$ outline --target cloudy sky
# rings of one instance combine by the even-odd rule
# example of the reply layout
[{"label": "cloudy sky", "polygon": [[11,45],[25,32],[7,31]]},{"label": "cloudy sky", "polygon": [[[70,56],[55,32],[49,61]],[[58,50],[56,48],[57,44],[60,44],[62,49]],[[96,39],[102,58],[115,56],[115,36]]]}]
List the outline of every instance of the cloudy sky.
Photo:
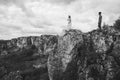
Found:
[{"label": "cloudy sky", "polygon": [[82,30],[83,32],[87,32],[89,31],[97,28],[98,13],[100,10],[103,14],[103,23],[108,23],[106,24],[112,25],[116,19],[120,16],[120,0],[0,0],[0,39],[10,39],[15,37],[26,36],[38,36],[42,34],[61,34],[63,30],[67,28],[67,19],[68,15],[71,15],[72,19],[72,28]]}]

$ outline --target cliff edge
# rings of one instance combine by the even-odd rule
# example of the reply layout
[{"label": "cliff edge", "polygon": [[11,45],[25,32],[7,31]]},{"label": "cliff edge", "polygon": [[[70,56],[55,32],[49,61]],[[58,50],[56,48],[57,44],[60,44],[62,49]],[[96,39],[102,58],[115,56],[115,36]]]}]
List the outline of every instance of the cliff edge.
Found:
[{"label": "cliff edge", "polygon": [[120,40],[119,35],[120,37],[120,32],[114,28],[109,26],[104,26],[102,30],[103,31],[98,30],[94,30],[90,32],[86,33],[84,33],[79,30],[72,29],[68,31],[67,30],[63,36],[54,35],[43,35],[39,37],[32,37],[34,36],[28,37],[22,37],[10,40],[3,41],[2,39],[0,42],[0,80],[119,80],[120,72],[120,44]]}]

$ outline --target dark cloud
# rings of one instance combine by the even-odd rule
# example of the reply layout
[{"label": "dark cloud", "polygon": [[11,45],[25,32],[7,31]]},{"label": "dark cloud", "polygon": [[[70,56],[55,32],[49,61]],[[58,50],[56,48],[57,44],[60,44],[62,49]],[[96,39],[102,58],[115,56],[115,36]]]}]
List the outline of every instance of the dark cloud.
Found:
[{"label": "dark cloud", "polygon": [[0,0],[0,4],[6,6],[16,5],[17,7],[21,8],[22,11],[26,13],[24,14],[27,14],[27,16],[33,16],[33,14],[31,10],[26,8],[25,3],[26,2],[28,1],[26,0],[27,1],[21,0]]},{"label": "dark cloud", "polygon": [[15,4],[19,6],[19,5],[23,5],[24,4],[23,0],[0,0],[0,4],[8,5]]},{"label": "dark cloud", "polygon": [[35,28],[45,28],[47,26],[53,26],[53,24],[49,22],[45,21],[47,22],[39,23],[31,23],[30,21],[31,26],[33,26]]},{"label": "dark cloud", "polygon": [[14,2],[14,0],[0,0],[0,4],[2,4],[6,5],[10,4]]},{"label": "dark cloud", "polygon": [[[9,5],[14,3],[15,4],[19,6],[22,6],[20,5],[24,6],[22,5],[27,1],[33,1],[31,0],[0,0],[0,4]],[[51,3],[62,4],[69,4],[75,1],[78,1],[76,0],[43,0]],[[34,0],[37,1],[42,1],[40,0]]]},{"label": "dark cloud", "polygon": [[8,6],[15,5],[19,7],[24,11],[26,10],[23,0],[0,0],[0,4],[6,6]]},{"label": "dark cloud", "polygon": [[46,0],[46,1],[57,4],[69,4],[75,1],[78,1],[76,0]]},{"label": "dark cloud", "polygon": [[5,29],[9,29],[16,30],[22,30],[22,27],[17,25],[14,25],[4,24],[0,22],[0,26],[4,26]]}]

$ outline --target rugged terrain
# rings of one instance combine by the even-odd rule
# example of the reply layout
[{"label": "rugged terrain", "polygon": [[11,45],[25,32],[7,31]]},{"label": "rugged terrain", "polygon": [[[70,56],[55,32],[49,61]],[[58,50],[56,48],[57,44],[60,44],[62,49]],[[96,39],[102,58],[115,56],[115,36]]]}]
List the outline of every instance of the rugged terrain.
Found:
[{"label": "rugged terrain", "polygon": [[87,33],[84,33],[79,30],[72,29],[68,31],[65,31],[65,34],[62,36],[54,35],[44,35],[38,36],[22,37],[10,40],[1,40],[0,43],[0,80],[120,80],[120,32],[115,29],[112,27],[108,26],[104,26],[102,31],[101,31],[97,29]]}]

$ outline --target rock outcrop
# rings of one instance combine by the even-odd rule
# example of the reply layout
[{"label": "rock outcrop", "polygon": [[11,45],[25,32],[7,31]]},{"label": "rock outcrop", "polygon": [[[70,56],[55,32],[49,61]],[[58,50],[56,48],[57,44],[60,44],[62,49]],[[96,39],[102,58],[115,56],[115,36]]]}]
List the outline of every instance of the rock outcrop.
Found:
[{"label": "rock outcrop", "polygon": [[[0,80],[40,80],[41,79],[45,80],[49,80],[48,76],[47,63],[48,58],[49,54],[49,52],[53,50],[54,46],[55,44],[56,46],[57,36],[49,35],[43,35],[39,37],[22,37],[10,40],[3,41],[2,39],[0,42],[0,73]],[[15,77],[19,76],[22,78],[17,78]],[[19,74],[17,74],[17,71],[19,71]]]},{"label": "rock outcrop", "polygon": [[63,36],[58,39],[58,44],[53,52],[49,55],[48,60],[48,69],[50,80],[119,80],[120,78],[117,76],[115,75],[120,75],[119,68],[119,31],[118,31],[111,27],[105,26],[102,31],[96,30],[93,31],[88,33],[83,33],[79,31],[75,30],[71,30],[69,31]]},{"label": "rock outcrop", "polygon": [[[77,30],[71,30],[67,32],[66,33],[64,36],[58,38],[58,45],[56,45],[56,47],[54,51],[49,55],[48,62],[48,68],[50,80],[62,80],[62,76],[63,74],[66,70],[68,66],[68,65],[73,59],[76,53],[77,54],[76,50],[75,52],[74,50],[75,46],[79,44],[79,46],[81,46],[83,42],[83,39],[82,32],[81,32]],[[67,78],[67,75],[66,76]]]},{"label": "rock outcrop", "polygon": [[90,32],[86,33],[84,33],[79,30],[71,29],[73,30],[66,31],[64,35],[63,36],[51,35],[44,35],[37,37],[38,36],[34,37],[33,36],[29,37],[22,37],[10,40],[1,40],[0,43],[0,80],[119,80],[120,78],[120,32],[115,29],[112,27],[108,26],[104,26],[102,31],[98,30],[94,30]]}]

